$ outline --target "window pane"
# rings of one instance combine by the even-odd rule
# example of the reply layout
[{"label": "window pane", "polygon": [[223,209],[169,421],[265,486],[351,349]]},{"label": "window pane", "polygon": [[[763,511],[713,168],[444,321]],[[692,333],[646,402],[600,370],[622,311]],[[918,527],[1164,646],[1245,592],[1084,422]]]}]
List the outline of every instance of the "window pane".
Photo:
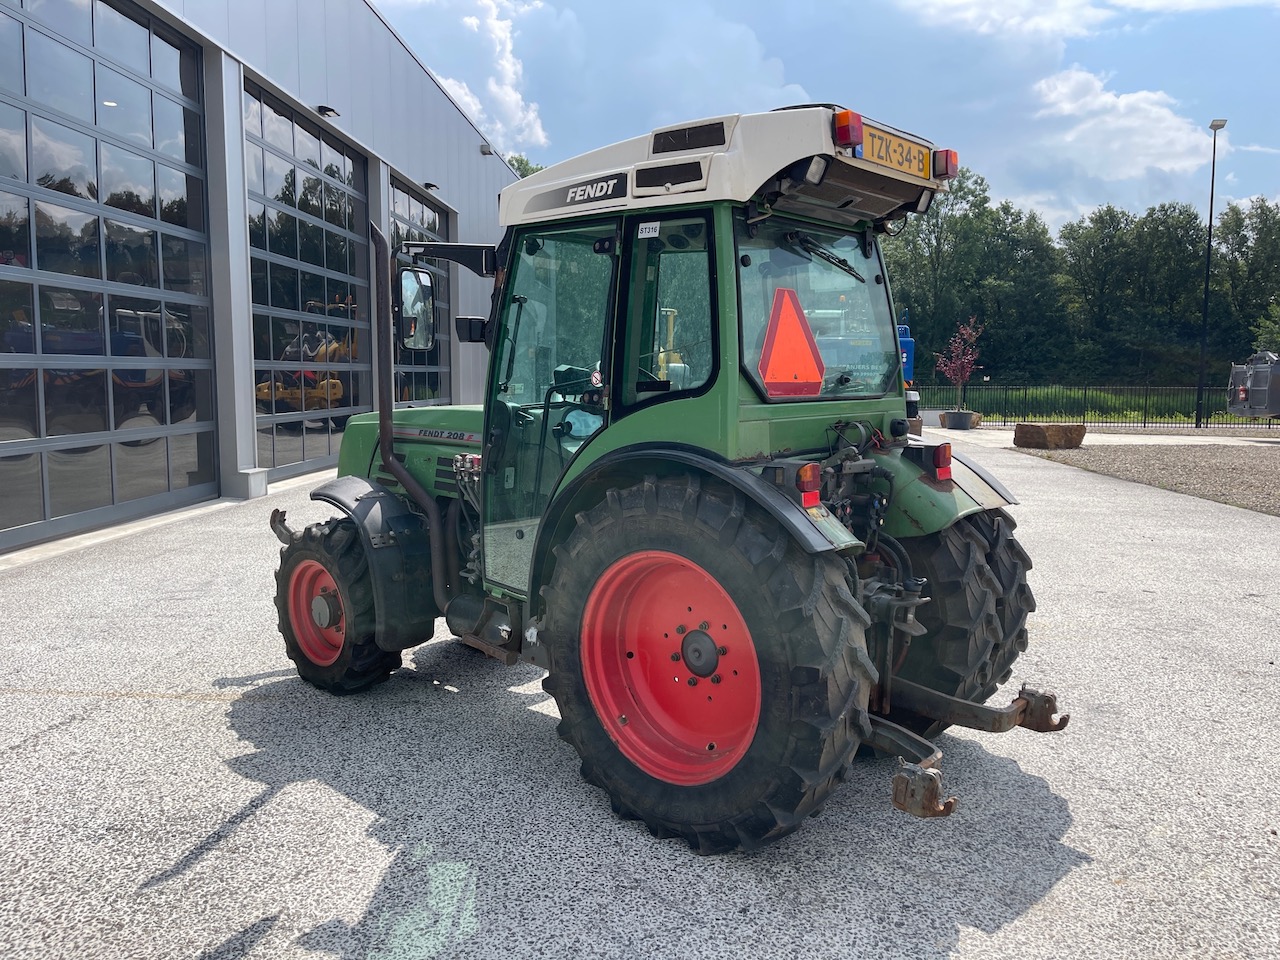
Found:
[{"label": "window pane", "polygon": [[255,360],[270,360],[274,359],[271,334],[271,327],[272,321],[270,317],[264,314],[253,314],[253,330],[254,356]]},{"label": "window pane", "polygon": [[97,71],[97,119],[100,127],[148,148],[152,146],[152,94],[147,87],[99,63]]},{"label": "window pane", "polygon": [[198,99],[197,54],[193,49],[185,46],[180,47],[175,43],[156,33],[151,39],[152,76],[158,82],[176,91],[193,100]]},{"label": "window pane", "polygon": [[257,258],[251,258],[251,302],[255,304],[265,304],[269,303],[267,261]]},{"label": "window pane", "polygon": [[0,488],[6,492],[0,499],[0,530],[43,520],[42,471],[40,454],[30,453],[4,456],[6,445],[3,441],[31,438],[36,435],[35,371],[30,369],[8,370],[0,369],[0,393],[5,399],[0,405]]},{"label": "window pane", "polygon": [[270,144],[279,148],[290,155],[294,153],[293,131],[294,127],[288,112],[275,106],[268,101],[264,101],[262,114],[263,120],[263,138]]},{"label": "window pane", "polygon": [[214,479],[214,434],[210,432],[202,432],[169,438],[171,462],[171,489],[176,490],[199,485],[212,483]]},{"label": "window pane", "polygon": [[213,418],[213,371],[206,369],[181,369],[169,371],[168,377],[170,422],[174,424],[189,422],[210,422]]},{"label": "window pane", "polygon": [[[30,226],[29,203],[28,198],[0,191],[0,266],[25,267],[30,266]],[[4,317],[0,317],[0,323],[4,323]]]},{"label": "window pane", "polygon": [[27,179],[25,112],[0,102],[0,178],[8,177],[23,181]]},{"label": "window pane", "polygon": [[329,176],[341,181],[345,181],[345,159],[341,149],[325,141],[321,143],[323,172]]},{"label": "window pane", "polygon": [[265,156],[265,170],[264,195],[268,198],[291,206],[295,205],[296,172],[292,162],[267,152]]},{"label": "window pane", "polygon": [[[32,301],[32,286],[26,283],[0,279],[0,351],[11,354],[32,354],[36,352],[34,332],[34,313]],[[12,385],[13,381],[3,379],[4,375],[0,373],[0,382]]]},{"label": "window pane", "polygon": [[106,268],[108,280],[142,286],[158,287],[157,250],[157,235],[155,231],[107,219],[105,223],[106,247]]},{"label": "window pane", "polygon": [[89,0],[26,0],[26,8],[29,13],[50,25],[69,38],[88,46],[91,44],[91,17]]},{"label": "window pane", "polygon": [[251,192],[264,195],[264,168],[263,149],[259,146],[248,142],[245,148],[247,189]]},{"label": "window pane", "polygon": [[42,202],[36,202],[36,243],[37,265],[40,269],[79,276],[96,278],[100,276],[98,220],[96,216]]},{"label": "window pane", "polygon": [[204,243],[166,235],[162,239],[164,289],[202,296],[206,295],[206,248]]},{"label": "window pane", "polygon": [[51,437],[107,430],[107,376],[105,370],[68,370],[47,373],[44,386],[47,435]]},{"label": "window pane", "polygon": [[321,177],[316,176],[303,176],[302,185],[298,197],[298,208],[317,217],[323,216],[323,194]]},{"label": "window pane", "polygon": [[329,270],[342,273],[347,273],[349,269],[348,257],[347,238],[331,231],[326,231],[326,265]]},{"label": "window pane", "polygon": [[319,266],[324,266],[324,236],[325,232],[321,226],[300,219],[298,224],[299,240],[299,256],[301,260]]},{"label": "window pane", "polygon": [[98,198],[94,139],[62,125],[39,117],[32,117],[32,181],[43,187],[87,199]]},{"label": "window pane", "polygon": [[200,128],[198,115],[164,96],[156,95],[154,99],[154,133],[155,149],[174,159],[196,166],[201,165]]},{"label": "window pane", "polygon": [[23,78],[23,62],[22,29],[21,23],[8,15],[0,13],[0,88],[22,95],[24,91]]},{"label": "window pane", "polygon": [[150,73],[149,32],[147,27],[134,21],[102,0],[95,0],[94,26],[95,34],[95,46],[102,52],[113,59],[126,65],[145,77]]},{"label": "window pane", "polygon": [[266,250],[267,244],[266,215],[266,206],[262,202],[250,200],[248,204],[248,216],[249,238],[251,246]]},{"label": "window pane", "polygon": [[110,505],[112,496],[110,469],[109,444],[98,445],[51,452],[47,457],[50,498],[50,517],[57,517]]},{"label": "window pane", "polygon": [[111,386],[115,427],[122,428],[154,427],[163,425],[163,410],[164,371],[160,369],[117,368],[111,372]]},{"label": "window pane", "polygon": [[93,60],[34,30],[27,31],[27,53],[26,62],[28,96],[87,123],[93,123]]},{"label": "window pane", "polygon": [[[165,438],[154,438],[113,445],[116,479],[116,501],[121,502],[162,494],[168,491],[168,469],[167,444]],[[131,418],[123,426],[129,427],[145,425]]]},{"label": "window pane", "polygon": [[101,146],[102,173],[100,194],[105,204],[147,217],[155,218],[154,162],[124,149],[103,142]]},{"label": "window pane", "polygon": [[320,159],[321,153],[319,136],[300,124],[295,124],[295,155],[298,160],[318,170],[320,169]]},{"label": "window pane", "polygon": [[325,219],[330,223],[341,228],[347,228],[348,206],[348,196],[346,192],[325,183]]},{"label": "window pane", "polygon": [[200,231],[205,230],[203,196],[203,179],[160,164],[157,169],[160,199],[160,216],[166,222]]},{"label": "window pane", "polygon": [[269,215],[268,226],[268,247],[273,253],[292,258],[297,258],[297,218],[284,212],[274,211]]},{"label": "window pane", "polygon": [[[118,296],[113,294],[108,299],[108,335],[110,352],[113,356],[162,357],[164,344],[163,317],[159,300]],[[136,386],[136,377],[130,382]]]},{"label": "window pane", "polygon": [[270,273],[271,289],[270,296],[271,306],[294,310],[299,310],[298,291],[298,269],[274,263],[270,265]]},{"label": "window pane", "polygon": [[89,292],[57,287],[41,287],[40,294],[41,353],[47,354],[103,355],[105,346],[100,311],[100,296]]},{"label": "window pane", "polygon": [[261,138],[262,134],[262,106],[260,101],[251,91],[245,90],[243,94],[243,120],[246,134]]},{"label": "window pane", "polygon": [[212,355],[208,308],[169,303],[166,308],[165,327],[168,358],[180,358],[209,359]]},{"label": "window pane", "polygon": [[325,308],[325,282],[323,276],[306,271],[301,271],[301,302],[305,311],[323,313]]}]

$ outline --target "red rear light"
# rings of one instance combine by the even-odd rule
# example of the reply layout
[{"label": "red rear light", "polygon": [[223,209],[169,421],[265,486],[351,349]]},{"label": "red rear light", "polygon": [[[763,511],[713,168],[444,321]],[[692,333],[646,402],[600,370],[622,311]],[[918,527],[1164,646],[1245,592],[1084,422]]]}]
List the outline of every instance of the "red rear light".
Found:
[{"label": "red rear light", "polygon": [[850,110],[842,110],[834,113],[834,139],[837,146],[846,147],[854,147],[861,146],[863,142],[863,120],[860,114]]},{"label": "red rear light", "polygon": [[798,489],[803,492],[819,492],[821,487],[821,466],[817,463],[808,463],[798,468],[796,483]]},{"label": "red rear light", "polygon": [[958,174],[959,168],[957,150],[934,150],[933,155],[933,175],[935,179],[947,180],[955,178]]},{"label": "red rear light", "polygon": [[935,477],[939,480],[952,480],[952,453],[950,443],[943,443],[934,448],[932,457]]}]

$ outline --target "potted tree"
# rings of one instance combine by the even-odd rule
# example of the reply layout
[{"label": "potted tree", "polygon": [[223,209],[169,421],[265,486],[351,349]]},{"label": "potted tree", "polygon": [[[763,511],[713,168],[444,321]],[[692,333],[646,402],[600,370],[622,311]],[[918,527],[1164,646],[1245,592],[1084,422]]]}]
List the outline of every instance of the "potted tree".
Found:
[{"label": "potted tree", "polygon": [[976,316],[970,316],[966,322],[958,324],[957,329],[944,351],[937,358],[937,370],[956,387],[956,405],[954,410],[944,411],[940,414],[941,426],[953,429],[971,429],[980,423],[980,414],[965,409],[965,387],[973,373],[978,356],[975,344],[983,329],[977,322]]}]

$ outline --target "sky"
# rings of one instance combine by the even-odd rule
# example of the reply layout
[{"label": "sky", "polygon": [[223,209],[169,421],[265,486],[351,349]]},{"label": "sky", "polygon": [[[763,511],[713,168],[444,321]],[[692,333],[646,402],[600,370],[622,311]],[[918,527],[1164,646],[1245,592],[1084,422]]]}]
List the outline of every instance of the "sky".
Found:
[{"label": "sky", "polygon": [[1208,211],[1215,117],[1229,121],[1217,137],[1215,219],[1231,200],[1246,205],[1254,197],[1280,202],[1280,0],[934,0],[734,0],[373,0],[376,7],[501,154],[520,153],[543,166],[671,123],[802,103],[836,103],[959,152],[960,162],[986,179],[993,197],[1039,213],[1054,230],[1108,202],[1138,214],[1161,202],[1191,202],[1204,216]]}]

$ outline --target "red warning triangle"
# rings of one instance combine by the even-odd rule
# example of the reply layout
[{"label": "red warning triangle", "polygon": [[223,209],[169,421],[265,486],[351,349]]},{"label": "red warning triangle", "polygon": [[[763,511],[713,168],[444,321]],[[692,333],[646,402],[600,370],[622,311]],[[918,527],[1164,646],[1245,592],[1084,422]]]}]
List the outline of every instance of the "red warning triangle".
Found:
[{"label": "red warning triangle", "polygon": [[803,310],[797,292],[788,288],[776,288],[758,368],[768,395],[774,397],[819,396],[826,368]]}]

